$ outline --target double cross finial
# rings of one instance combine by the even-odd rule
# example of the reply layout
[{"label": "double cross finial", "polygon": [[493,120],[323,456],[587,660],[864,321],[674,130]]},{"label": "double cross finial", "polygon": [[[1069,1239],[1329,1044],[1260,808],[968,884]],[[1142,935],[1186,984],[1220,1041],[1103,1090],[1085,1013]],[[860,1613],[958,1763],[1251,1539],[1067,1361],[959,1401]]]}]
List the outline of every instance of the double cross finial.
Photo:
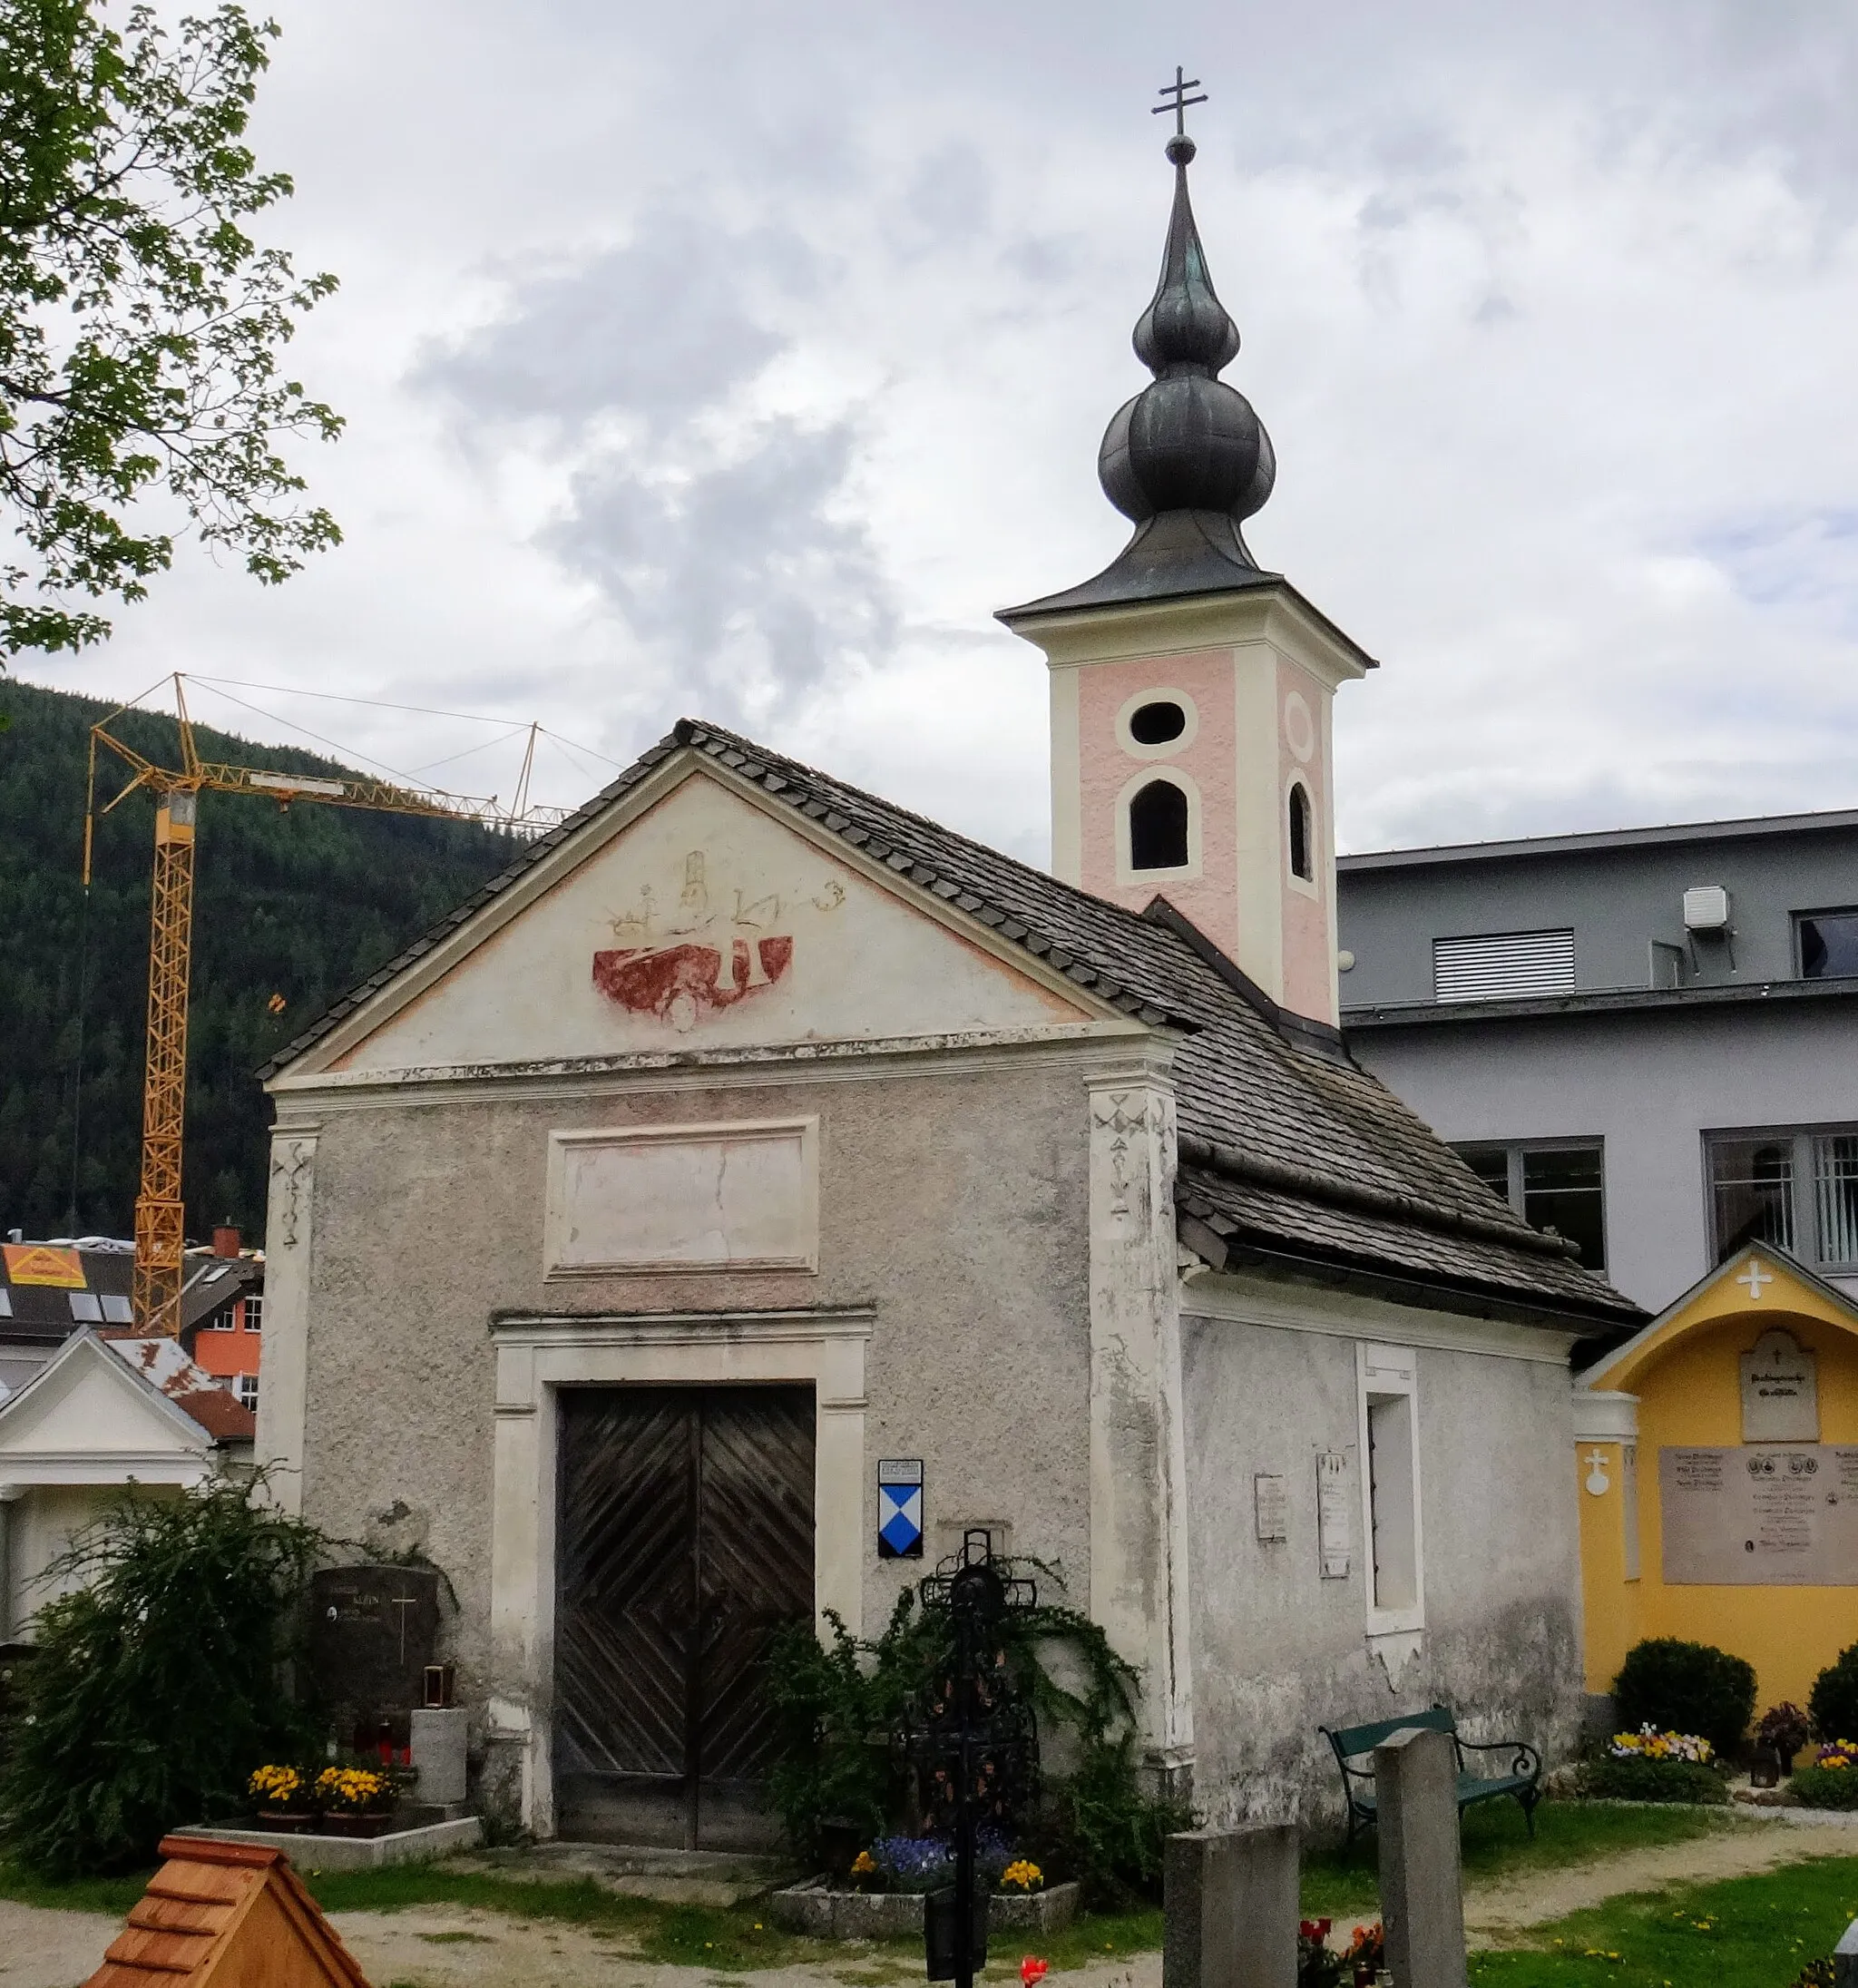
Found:
[{"label": "double cross finial", "polygon": [[1176,77],[1171,84],[1162,86],[1158,93],[1167,100],[1150,108],[1153,114],[1162,114],[1172,109],[1178,123],[1165,148],[1166,157],[1179,169],[1193,160],[1196,149],[1194,142],[1185,132],[1185,109],[1190,105],[1208,102],[1206,94],[1191,95],[1187,93],[1200,89],[1200,79],[1185,79],[1183,67],[1177,65]]},{"label": "double cross finial", "polygon": [[1177,136],[1185,137],[1184,112],[1188,106],[1206,103],[1208,99],[1205,93],[1196,96],[1186,93],[1201,88],[1200,79],[1184,79],[1184,68],[1177,64],[1176,78],[1171,84],[1161,86],[1157,94],[1172,101],[1162,103],[1151,107],[1151,114],[1163,114],[1172,109],[1177,118]]}]

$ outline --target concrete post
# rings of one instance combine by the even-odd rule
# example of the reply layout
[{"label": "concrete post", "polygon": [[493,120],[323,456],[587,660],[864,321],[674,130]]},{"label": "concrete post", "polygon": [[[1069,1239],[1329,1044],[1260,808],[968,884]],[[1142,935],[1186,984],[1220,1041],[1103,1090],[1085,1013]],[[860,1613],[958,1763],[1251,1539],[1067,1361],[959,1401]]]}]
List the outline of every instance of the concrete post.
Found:
[{"label": "concrete post", "polygon": [[1834,1988],[1858,1988],[1858,1920],[1853,1920],[1835,1947],[1833,1963]]},{"label": "concrete post", "polygon": [[1388,1964],[1395,1988],[1467,1988],[1468,1977],[1461,1882],[1459,1821],[1455,1799],[1456,1752],[1450,1737],[1434,1730],[1413,1728],[1396,1734],[1374,1752],[1381,1899]]},{"label": "concrete post", "polygon": [[1264,1825],[1232,1830],[1202,1830],[1170,1836],[1165,1846],[1163,1988],[1296,1988],[1300,1846],[1294,1825]]}]

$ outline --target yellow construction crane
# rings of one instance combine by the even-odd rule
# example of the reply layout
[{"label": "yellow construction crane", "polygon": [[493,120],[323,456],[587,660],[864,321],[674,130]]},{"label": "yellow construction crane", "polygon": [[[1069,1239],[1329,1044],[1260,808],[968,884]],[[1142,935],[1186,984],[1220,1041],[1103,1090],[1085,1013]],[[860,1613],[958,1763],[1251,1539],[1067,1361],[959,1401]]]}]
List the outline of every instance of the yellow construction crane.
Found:
[{"label": "yellow construction crane", "polygon": [[[359,778],[314,776],[203,761],[198,753],[181,674],[173,676],[181,764],[178,769],[158,766],[108,729],[132,707],[122,707],[91,728],[83,860],[83,885],[91,882],[94,821],[139,788],[148,788],[156,799],[141,1178],[134,1220],[133,1311],[136,1329],[144,1333],[179,1333],[184,1247],[182,1167],[197,798],[203,791],[258,796],[287,808],[293,801],[464,820],[521,833],[554,826],[567,811],[529,805],[526,796],[537,728],[532,728],[515,808],[424,786]],[[102,745],[132,769],[129,781],[101,810],[95,807],[97,752]]]}]

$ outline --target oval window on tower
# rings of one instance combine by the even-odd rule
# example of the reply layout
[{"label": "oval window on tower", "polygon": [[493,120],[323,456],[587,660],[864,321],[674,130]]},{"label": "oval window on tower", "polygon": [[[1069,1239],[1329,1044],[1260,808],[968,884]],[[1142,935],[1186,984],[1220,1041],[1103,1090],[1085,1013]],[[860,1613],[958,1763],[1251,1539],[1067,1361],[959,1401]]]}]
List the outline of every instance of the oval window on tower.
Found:
[{"label": "oval window on tower", "polygon": [[1128,719],[1128,728],[1130,738],[1138,744],[1149,747],[1165,745],[1181,738],[1187,730],[1187,715],[1180,704],[1171,700],[1159,700],[1141,704]]},{"label": "oval window on tower", "polygon": [[1288,841],[1290,866],[1294,876],[1313,882],[1315,875],[1311,807],[1306,789],[1299,780],[1290,787],[1288,801]]},{"label": "oval window on tower", "polygon": [[1129,865],[1134,872],[1182,868],[1188,864],[1188,798],[1182,788],[1170,780],[1156,779],[1142,787],[1129,801]]}]

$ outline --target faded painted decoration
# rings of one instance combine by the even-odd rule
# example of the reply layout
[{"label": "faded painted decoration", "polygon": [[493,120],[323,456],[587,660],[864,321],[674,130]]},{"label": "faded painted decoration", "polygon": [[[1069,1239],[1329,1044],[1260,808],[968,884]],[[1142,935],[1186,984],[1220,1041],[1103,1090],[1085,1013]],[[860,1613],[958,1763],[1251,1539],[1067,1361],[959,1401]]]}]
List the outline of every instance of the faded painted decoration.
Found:
[{"label": "faded painted decoration", "polygon": [[1575,1389],[1576,1472],[1579,1485],[1588,1689],[1606,1691],[1628,1648],[1644,1637],[1674,1636],[1722,1646],[1755,1666],[1762,1701],[1805,1699],[1814,1676],[1851,1641],[1852,1590],[1858,1585],[1858,1308],[1850,1298],[1767,1244],[1749,1245],[1718,1267],[1627,1344],[1580,1376]]},{"label": "faded painted decoration", "polygon": [[356,1073],[485,1067],[756,1044],[862,1040],[1083,1022],[1087,1010],[944,922],[922,916],[744,796],[697,770],[631,818],[623,808],[582,843],[563,845],[497,904],[492,930],[436,948],[384,1000],[332,1035],[328,1067]]}]

